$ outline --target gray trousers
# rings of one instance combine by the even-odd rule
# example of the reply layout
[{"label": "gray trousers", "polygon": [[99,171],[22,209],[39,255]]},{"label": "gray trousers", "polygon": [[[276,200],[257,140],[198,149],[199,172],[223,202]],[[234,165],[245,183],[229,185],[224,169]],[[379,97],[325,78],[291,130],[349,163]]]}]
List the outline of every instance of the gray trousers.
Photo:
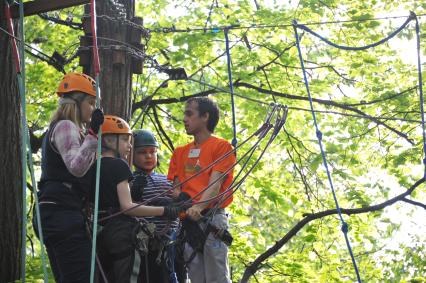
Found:
[{"label": "gray trousers", "polygon": [[[205,244],[203,253],[197,253],[193,259],[188,265],[188,272],[191,283],[231,283],[228,265],[228,248],[221,240],[216,238],[211,232],[208,236]],[[227,215],[223,212],[217,212],[213,217],[212,224],[219,228],[228,229],[228,222]],[[185,262],[189,259],[193,252],[193,250],[187,242],[185,245],[184,256]],[[199,225],[204,229],[206,229],[204,223]]]}]

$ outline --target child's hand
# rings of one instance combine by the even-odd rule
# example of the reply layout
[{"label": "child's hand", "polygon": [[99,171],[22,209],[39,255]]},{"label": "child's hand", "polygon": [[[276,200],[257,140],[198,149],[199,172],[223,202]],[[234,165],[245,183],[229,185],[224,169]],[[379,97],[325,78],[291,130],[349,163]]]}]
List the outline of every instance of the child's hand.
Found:
[{"label": "child's hand", "polygon": [[102,110],[98,108],[92,112],[92,114],[90,124],[89,133],[96,135],[98,134],[100,127],[103,124],[104,120],[104,114]]}]

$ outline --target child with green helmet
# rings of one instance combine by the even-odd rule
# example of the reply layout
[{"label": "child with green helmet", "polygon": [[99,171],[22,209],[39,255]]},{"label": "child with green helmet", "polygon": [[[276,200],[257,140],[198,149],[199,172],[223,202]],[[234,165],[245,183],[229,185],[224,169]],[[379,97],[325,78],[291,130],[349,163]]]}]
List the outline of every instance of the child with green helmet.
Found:
[{"label": "child with green helmet", "polygon": [[[168,181],[166,176],[155,171],[158,164],[158,152],[159,144],[153,133],[149,130],[135,130],[133,134],[134,138],[133,163],[136,170],[133,172],[132,197],[139,201],[147,201],[151,205],[168,205],[172,203],[172,186],[170,181]],[[145,219],[151,223],[154,223],[156,228],[153,239],[150,239],[149,251],[147,255],[143,260],[142,267],[145,271],[140,279],[140,283],[165,283],[174,282],[175,274],[175,259],[171,250],[175,248],[170,245],[170,239],[176,232],[178,224],[178,219],[170,220],[157,217],[146,217]]]}]

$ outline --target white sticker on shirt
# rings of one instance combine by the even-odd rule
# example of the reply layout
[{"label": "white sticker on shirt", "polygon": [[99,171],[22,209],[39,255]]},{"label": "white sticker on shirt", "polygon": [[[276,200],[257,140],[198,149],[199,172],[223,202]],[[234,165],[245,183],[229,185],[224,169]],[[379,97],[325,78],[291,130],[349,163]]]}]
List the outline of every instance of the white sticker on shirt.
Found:
[{"label": "white sticker on shirt", "polygon": [[188,158],[196,158],[200,156],[201,149],[190,149],[188,156]]}]

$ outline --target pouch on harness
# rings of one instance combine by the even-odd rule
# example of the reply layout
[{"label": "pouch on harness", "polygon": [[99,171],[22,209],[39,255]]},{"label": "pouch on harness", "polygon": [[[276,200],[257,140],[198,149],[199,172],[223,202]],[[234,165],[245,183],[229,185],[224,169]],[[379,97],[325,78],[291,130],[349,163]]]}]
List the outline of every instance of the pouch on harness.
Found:
[{"label": "pouch on harness", "polygon": [[219,239],[223,242],[228,246],[232,245],[233,238],[231,234],[225,229],[221,229],[217,227],[210,223],[208,223],[204,231],[197,222],[192,220],[186,217],[182,222],[182,230],[179,236],[179,241],[182,243],[186,242],[192,247],[193,251],[192,255],[190,257],[186,262],[187,263],[191,262],[195,256],[196,252],[203,253],[205,243],[209,234],[212,233],[215,237]]},{"label": "pouch on harness", "polygon": [[107,274],[108,280],[112,282],[130,277],[130,283],[134,279],[138,277],[140,268],[140,257],[148,253],[149,240],[154,236],[155,225],[151,223],[146,224],[140,222],[134,218],[126,215],[118,215],[105,223],[98,235],[98,250],[102,265]]}]

